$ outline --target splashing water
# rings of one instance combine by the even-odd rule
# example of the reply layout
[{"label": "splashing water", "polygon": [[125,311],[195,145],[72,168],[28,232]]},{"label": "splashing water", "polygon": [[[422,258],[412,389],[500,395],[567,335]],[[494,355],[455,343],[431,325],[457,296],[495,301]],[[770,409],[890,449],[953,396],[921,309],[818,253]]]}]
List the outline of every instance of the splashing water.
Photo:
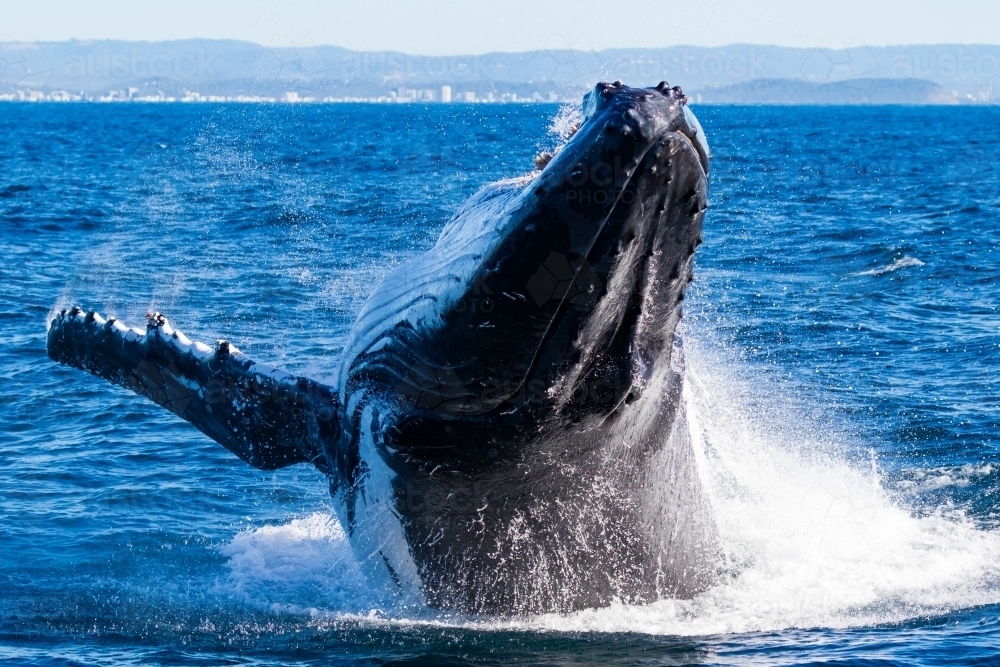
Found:
[{"label": "splashing water", "polygon": [[576,130],[582,122],[583,118],[582,109],[579,104],[566,104],[561,106],[551,122],[549,128],[549,132],[555,135],[562,141],[567,140]]},{"label": "splashing water", "polygon": [[[265,595],[272,608],[307,611],[315,618],[374,618],[380,623],[448,625],[485,629],[621,632],[690,636],[817,627],[840,628],[887,623],[1000,601],[1000,533],[981,530],[961,512],[942,509],[924,518],[913,515],[883,491],[874,458],[866,467],[845,459],[843,444],[831,440],[806,416],[782,407],[778,396],[770,409],[739,367],[726,364],[717,353],[688,342],[685,399],[701,475],[720,531],[724,551],[717,585],[692,600],[665,600],[642,606],[615,604],[606,608],[514,619],[487,619],[393,607],[390,592],[365,588],[343,532],[333,519],[317,514],[279,526],[243,531],[223,551],[229,558],[232,588],[241,594]],[[291,593],[312,595],[311,604],[281,602]]]}]

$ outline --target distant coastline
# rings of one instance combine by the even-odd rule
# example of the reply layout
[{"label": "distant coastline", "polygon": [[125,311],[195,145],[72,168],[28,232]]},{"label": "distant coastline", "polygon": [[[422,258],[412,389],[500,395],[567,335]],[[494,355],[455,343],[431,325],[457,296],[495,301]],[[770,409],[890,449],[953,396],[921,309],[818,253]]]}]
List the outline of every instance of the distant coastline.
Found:
[{"label": "distant coastline", "polygon": [[682,86],[694,104],[997,104],[1000,100],[1000,45],[943,45],[799,49],[754,45],[735,45],[713,48],[679,46],[663,49],[617,49],[598,52],[561,50],[437,57],[388,52],[358,52],[330,46],[276,48],[229,40],[186,40],[165,42],[75,41],[60,42],[0,42],[0,102],[73,102],[188,103],[211,102],[278,103],[573,103],[597,81],[621,79],[635,85],[653,85],[663,79]]},{"label": "distant coastline", "polygon": [[[693,92],[689,102],[701,105],[952,105],[961,104],[956,94],[926,80],[865,79],[845,84],[811,84],[790,79],[768,79]],[[64,103],[239,103],[262,104],[442,104],[442,99],[391,96],[365,97],[315,97],[291,91],[279,96],[237,95],[233,96],[205,95],[188,91],[181,97],[161,95],[139,95],[134,88],[127,92],[111,91],[102,95],[72,94],[66,91],[19,90],[13,93],[0,94],[0,102],[25,103],[47,102]],[[554,95],[547,98],[536,97],[519,97],[515,94],[446,100],[445,104],[558,104],[579,101],[579,97],[567,100]]]},{"label": "distant coastline", "polygon": [[[247,103],[270,104],[313,104],[364,103],[404,104],[417,103],[442,103],[440,98],[431,99],[415,97],[380,96],[372,97],[319,97],[300,94],[296,91],[289,91],[280,96],[250,95],[205,95],[187,90],[180,98],[163,94],[141,95],[132,88],[127,91],[112,90],[100,95],[89,95],[81,91],[76,94],[61,90],[47,92],[40,90],[18,90],[12,93],[0,94],[0,102],[13,102],[32,103],[36,102],[81,103]],[[558,104],[564,102],[555,96],[545,99],[538,97],[519,97],[515,94],[506,94],[495,97],[449,99],[444,102],[454,104],[501,103],[535,104],[539,103]]]}]

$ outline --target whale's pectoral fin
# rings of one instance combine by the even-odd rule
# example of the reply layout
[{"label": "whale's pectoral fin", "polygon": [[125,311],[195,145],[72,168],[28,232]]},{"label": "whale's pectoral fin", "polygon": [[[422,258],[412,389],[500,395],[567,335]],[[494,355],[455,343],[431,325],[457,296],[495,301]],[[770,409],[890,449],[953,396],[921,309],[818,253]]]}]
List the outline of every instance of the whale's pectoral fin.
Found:
[{"label": "whale's pectoral fin", "polygon": [[53,360],[73,366],[139,393],[188,421],[254,467],[268,471],[303,462],[311,462],[324,472],[330,472],[326,453],[332,453],[340,435],[337,393],[327,386],[252,361],[227,342],[221,341],[213,348],[191,340],[171,327],[161,314],[148,315],[146,332],[125,327],[123,323],[75,308],[58,314],[49,327],[46,352]]}]

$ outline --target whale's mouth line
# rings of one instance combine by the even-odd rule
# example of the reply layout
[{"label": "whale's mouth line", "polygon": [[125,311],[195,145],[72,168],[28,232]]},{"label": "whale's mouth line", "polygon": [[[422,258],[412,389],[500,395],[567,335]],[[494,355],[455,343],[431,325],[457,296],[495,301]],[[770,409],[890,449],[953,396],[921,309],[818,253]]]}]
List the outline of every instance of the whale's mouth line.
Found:
[{"label": "whale's mouth line", "polygon": [[[609,221],[614,219],[621,205],[629,206],[638,205],[638,202],[622,202],[623,197],[633,183],[647,174],[648,169],[640,169],[649,154],[653,151],[667,138],[679,137],[697,159],[703,175],[707,180],[708,172],[707,157],[683,131],[665,128],[650,142],[648,147],[636,159],[637,168],[622,182],[613,204],[603,219],[597,232],[595,238],[604,232]],[[559,318],[558,313],[567,307],[567,301],[571,298],[568,290],[561,298],[559,308],[550,320],[544,335],[535,350],[532,359],[518,384],[514,395],[519,395],[526,390],[527,383],[537,369],[539,359],[550,340],[552,330]],[[570,137],[584,128],[587,122],[592,121],[592,116],[576,127]],[[585,262],[593,248],[589,248],[586,253],[581,253],[580,256]],[[540,176],[545,169],[534,172],[535,177]],[[641,270],[642,264],[637,264],[635,270]],[[651,248],[646,254],[647,257],[653,252]],[[626,401],[624,396],[621,402]],[[560,150],[566,145],[562,144]],[[650,212],[646,215],[654,215]]]},{"label": "whale's mouth line", "polygon": [[[518,384],[514,395],[518,395],[525,391],[529,379],[537,369],[539,358],[550,339],[552,330],[558,319],[558,313],[564,309],[570,296],[570,289],[561,297],[559,307],[550,320],[546,328],[545,333],[535,350],[531,360]],[[608,223],[615,215],[621,203],[625,192],[627,192],[634,179],[639,177],[646,172],[636,169],[622,184],[616,196],[615,201],[602,221],[595,237],[603,233]],[[672,132],[665,130],[647,148],[637,160],[637,164],[641,165],[647,156],[665,136]],[[581,253],[580,257],[585,261],[592,248],[585,253]],[[582,124],[574,132],[582,128]],[[684,135],[678,132],[675,134]]]},{"label": "whale's mouth line", "polygon": [[694,142],[683,132],[674,132],[691,150],[693,154],[698,157],[698,161],[704,175],[707,177],[709,172],[709,166],[706,162],[708,158],[696,147]]}]

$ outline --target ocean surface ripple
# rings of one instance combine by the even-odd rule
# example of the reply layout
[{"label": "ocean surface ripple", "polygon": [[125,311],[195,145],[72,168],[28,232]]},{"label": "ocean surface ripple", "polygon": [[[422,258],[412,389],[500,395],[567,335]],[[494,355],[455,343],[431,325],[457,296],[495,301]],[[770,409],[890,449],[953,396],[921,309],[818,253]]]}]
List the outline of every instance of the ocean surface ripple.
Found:
[{"label": "ocean surface ripple", "polygon": [[559,143],[558,106],[170,105],[7,104],[0,115],[0,457],[0,661],[4,664],[499,664],[515,660],[531,664],[987,664],[1000,654],[1000,267],[1000,107],[701,107],[696,110],[715,151],[711,203],[686,310],[687,404],[704,482],[725,544],[718,585],[695,599],[512,619],[464,616],[396,605],[389,592],[367,587],[332,512],[324,478],[304,465],[267,474],[250,468],[181,420],[129,392],[49,361],[44,352],[45,321],[55,308],[78,303],[140,326],[148,310],[160,310],[195,340],[227,338],[254,358],[330,382],[353,318],[374,284],[395,265],[430,246],[454,209],[483,183],[529,172],[534,155]]}]

